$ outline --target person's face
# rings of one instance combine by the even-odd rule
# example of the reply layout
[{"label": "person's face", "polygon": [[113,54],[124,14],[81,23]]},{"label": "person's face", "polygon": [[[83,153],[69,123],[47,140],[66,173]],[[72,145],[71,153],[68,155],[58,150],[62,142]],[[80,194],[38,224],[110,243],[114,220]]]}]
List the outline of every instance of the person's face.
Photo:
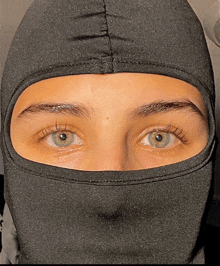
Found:
[{"label": "person's face", "polygon": [[117,74],[93,74],[58,77],[40,81],[28,87],[19,97],[14,108],[11,123],[11,141],[16,152],[21,156],[32,161],[66,168],[82,170],[117,170],[124,171],[153,168],[178,162],[185,160],[199,153],[206,145],[208,138],[208,128],[206,111],[203,99],[199,91],[191,85],[180,80],[163,76],[149,74],[127,73]]}]

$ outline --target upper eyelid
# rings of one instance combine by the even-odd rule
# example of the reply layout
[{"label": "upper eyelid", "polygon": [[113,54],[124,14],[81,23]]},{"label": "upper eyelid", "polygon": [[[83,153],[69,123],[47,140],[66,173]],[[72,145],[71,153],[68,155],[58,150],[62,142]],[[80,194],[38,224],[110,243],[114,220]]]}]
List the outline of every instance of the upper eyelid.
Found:
[{"label": "upper eyelid", "polygon": [[[181,141],[186,143],[188,142],[188,138],[187,138],[185,133],[183,133],[183,130],[177,127],[173,126],[170,123],[169,125],[164,127],[162,126],[158,126],[158,128],[155,127],[150,130],[147,133],[145,129],[143,134],[143,132],[139,135],[139,139],[142,139],[148,135],[154,132],[164,132],[172,134],[176,136],[176,138],[177,138]],[[176,129],[181,131],[177,134],[175,134]],[[173,128],[171,131],[172,126]],[[182,135],[180,138],[181,133]]]},{"label": "upper eyelid", "polygon": [[[184,143],[186,143],[189,141],[184,133],[181,137],[180,135],[182,134],[183,130],[171,125],[171,124],[166,125],[168,126],[157,126],[159,127],[154,126],[152,129],[147,132],[146,133],[147,128],[139,135],[138,139],[141,140],[149,134],[156,131],[161,132],[159,131],[169,133],[175,135],[175,137]],[[38,141],[42,140],[51,134],[61,131],[69,131],[74,134],[76,134],[81,140],[82,138],[82,136],[80,136],[75,128],[71,126],[65,125],[59,125],[56,123],[53,127],[49,127],[45,129],[44,129],[37,133],[38,137],[43,131],[46,131],[46,133],[38,139],[40,140]],[[179,133],[177,134],[174,133],[178,130],[179,130]],[[55,128],[55,129],[52,128],[56,127]],[[71,129],[68,128],[70,127]]]},{"label": "upper eyelid", "polygon": [[[77,134],[78,129],[77,128],[72,126],[73,125],[60,125],[56,123],[54,126],[48,126],[47,128],[43,129],[42,129],[35,134],[37,134],[40,132],[47,131],[49,132],[45,132],[49,134],[52,133],[62,131],[71,131],[72,133]],[[176,130],[180,130],[182,132],[183,130],[178,128],[177,126],[172,126],[171,124],[167,124],[169,125],[163,126],[165,125],[155,126],[147,132],[145,132],[149,129],[147,127],[144,129],[140,135],[145,134],[145,135],[150,133],[158,131],[170,133],[175,133]],[[52,128],[56,127],[55,128],[55,129]],[[170,129],[173,128],[172,130]]]},{"label": "upper eyelid", "polygon": [[[69,131],[81,138],[79,135],[79,130],[72,126],[66,125],[63,126],[56,124],[53,126],[51,126],[44,129],[42,129],[35,134],[35,136],[41,137],[39,139],[39,140],[43,139],[50,135],[51,134],[61,131]],[[44,134],[43,133],[43,132],[47,132]],[[43,134],[42,136],[39,135]],[[55,126],[55,130],[54,128]]]},{"label": "upper eyelid", "polygon": [[151,127],[151,129],[149,129],[146,127],[142,132],[140,135],[140,136],[144,136],[153,132],[160,131],[162,132],[173,133],[173,129],[172,131],[171,128],[178,129],[178,127],[177,126],[173,126],[170,124],[166,125],[160,125]]}]

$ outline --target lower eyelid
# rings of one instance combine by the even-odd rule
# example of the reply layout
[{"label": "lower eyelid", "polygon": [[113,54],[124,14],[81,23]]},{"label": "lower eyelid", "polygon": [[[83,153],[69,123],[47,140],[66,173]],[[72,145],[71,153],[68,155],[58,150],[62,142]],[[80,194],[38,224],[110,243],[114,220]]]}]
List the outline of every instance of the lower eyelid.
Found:
[{"label": "lower eyelid", "polygon": [[171,156],[173,157],[174,156],[181,156],[179,155],[184,153],[183,152],[187,153],[188,151],[185,146],[180,144],[181,145],[174,145],[177,147],[169,147],[161,149],[158,148],[154,148],[149,151],[152,157],[153,156],[164,158]]},{"label": "lower eyelid", "polygon": [[[143,138],[144,133],[142,131],[141,137],[139,137],[139,141],[137,142],[140,142],[150,134],[150,133],[158,131],[159,132],[163,132],[171,135],[172,137],[172,143],[168,145],[167,149],[168,148],[172,145],[179,141],[182,142],[185,142],[181,139],[186,137],[184,136],[186,135],[182,134],[182,130],[176,127],[174,127],[170,125],[166,126],[158,126],[157,129],[154,125],[154,128],[150,130],[148,129],[147,128],[148,132]],[[54,125],[56,126],[45,128],[47,129],[41,130],[38,134],[38,141],[44,140],[52,134],[59,132],[65,132],[63,131],[69,132],[76,135],[81,141],[82,143],[82,139],[81,136],[79,136],[78,132],[76,133],[77,130],[70,125]],[[174,132],[177,131],[181,132],[182,136],[179,137],[172,133],[173,131]],[[163,148],[155,148],[155,146],[154,149],[164,149],[167,147]],[[142,144],[142,146],[147,146],[146,144]],[[60,146],[56,146],[50,145],[54,147],[58,147]],[[169,132],[169,130],[172,131],[172,132]],[[149,145],[152,147],[150,144],[147,145]]]}]

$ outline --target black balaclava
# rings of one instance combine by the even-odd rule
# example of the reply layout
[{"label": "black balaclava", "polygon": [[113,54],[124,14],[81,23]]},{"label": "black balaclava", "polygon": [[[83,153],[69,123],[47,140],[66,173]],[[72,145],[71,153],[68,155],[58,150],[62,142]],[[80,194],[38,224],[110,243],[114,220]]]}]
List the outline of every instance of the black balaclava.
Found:
[{"label": "black balaclava", "polygon": [[[21,23],[12,44],[4,71],[2,85],[2,139],[5,181],[5,199],[14,220],[21,252],[19,263],[182,263],[186,263],[196,243],[211,184],[213,168],[213,153],[215,140],[214,111],[214,92],[213,75],[208,51],[201,24],[186,0],[37,0],[31,6]],[[10,139],[10,122],[14,104],[25,88],[38,81],[54,77],[81,74],[104,73],[118,73],[121,72],[154,73],[180,79],[193,85],[201,92],[207,108],[210,132],[208,142],[204,150],[194,157],[178,163],[150,169],[131,171],[85,171],[68,169],[36,163],[20,157],[13,148]]]}]

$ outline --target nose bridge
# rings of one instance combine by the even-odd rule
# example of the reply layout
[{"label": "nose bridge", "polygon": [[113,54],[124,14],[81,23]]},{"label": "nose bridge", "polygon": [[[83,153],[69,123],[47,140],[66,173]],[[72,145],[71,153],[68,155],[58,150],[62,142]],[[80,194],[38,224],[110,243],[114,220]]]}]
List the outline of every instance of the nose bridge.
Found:
[{"label": "nose bridge", "polygon": [[96,147],[95,151],[91,152],[90,158],[89,158],[87,167],[91,169],[86,169],[88,170],[115,170],[122,171],[127,169],[128,161],[128,153],[127,146],[125,141],[121,140],[120,142],[114,143],[102,144],[102,142]]},{"label": "nose bridge", "polygon": [[127,165],[128,161],[128,150],[127,135],[127,131],[128,130],[124,129],[122,116],[116,116],[112,113],[111,116],[96,120],[98,125],[96,130],[96,134],[95,140],[90,147],[88,154],[86,166],[87,170],[94,170],[98,171],[103,170],[117,170],[121,171],[126,170]]}]

